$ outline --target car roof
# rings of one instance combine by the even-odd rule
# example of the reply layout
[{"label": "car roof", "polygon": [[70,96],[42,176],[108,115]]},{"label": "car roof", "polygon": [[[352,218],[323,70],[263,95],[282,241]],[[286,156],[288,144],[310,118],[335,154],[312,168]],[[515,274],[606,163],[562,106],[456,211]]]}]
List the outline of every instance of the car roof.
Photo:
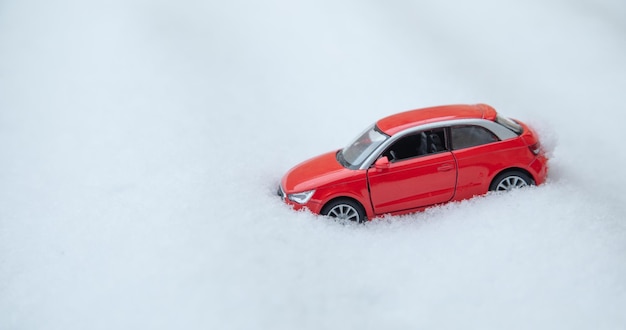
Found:
[{"label": "car roof", "polygon": [[463,105],[447,105],[411,110],[389,116],[379,120],[376,124],[379,129],[384,133],[391,136],[406,129],[426,124],[461,119],[478,119],[495,120],[496,112],[494,108],[485,104],[479,104],[469,105],[465,104]]}]

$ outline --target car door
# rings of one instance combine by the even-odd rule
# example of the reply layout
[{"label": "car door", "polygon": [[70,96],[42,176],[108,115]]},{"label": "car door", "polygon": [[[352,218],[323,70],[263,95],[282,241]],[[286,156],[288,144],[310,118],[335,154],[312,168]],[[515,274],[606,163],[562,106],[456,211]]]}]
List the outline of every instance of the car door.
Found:
[{"label": "car door", "polygon": [[377,169],[373,167],[368,170],[368,180],[372,205],[376,214],[383,214],[424,207],[449,201],[454,195],[456,180],[456,162],[445,141],[446,135],[444,129],[438,129],[406,136],[395,142],[382,153],[380,157],[388,157],[390,161],[389,167],[384,169]]}]

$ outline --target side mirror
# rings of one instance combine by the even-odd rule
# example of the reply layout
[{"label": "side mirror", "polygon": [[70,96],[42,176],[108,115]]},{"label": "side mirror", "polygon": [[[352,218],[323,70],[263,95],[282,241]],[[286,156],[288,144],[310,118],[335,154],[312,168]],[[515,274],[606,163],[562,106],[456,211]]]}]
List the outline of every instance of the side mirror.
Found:
[{"label": "side mirror", "polygon": [[375,167],[377,171],[381,171],[389,168],[390,167],[390,163],[388,157],[384,156],[380,158],[375,162]]}]

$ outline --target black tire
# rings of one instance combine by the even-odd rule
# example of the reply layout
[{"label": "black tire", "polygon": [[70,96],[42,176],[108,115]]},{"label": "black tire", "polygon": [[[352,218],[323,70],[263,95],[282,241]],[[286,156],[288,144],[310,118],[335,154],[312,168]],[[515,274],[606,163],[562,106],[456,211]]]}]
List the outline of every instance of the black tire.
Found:
[{"label": "black tire", "polygon": [[535,184],[534,180],[527,174],[523,172],[519,171],[506,171],[506,172],[499,174],[492,182],[489,189],[491,191],[509,191],[515,189],[527,187]]},{"label": "black tire", "polygon": [[343,198],[341,199],[337,199],[330,202],[323,207],[321,214],[327,216],[340,220],[353,221],[359,223],[366,221],[366,214],[363,208],[359,203],[355,201],[350,199]]}]

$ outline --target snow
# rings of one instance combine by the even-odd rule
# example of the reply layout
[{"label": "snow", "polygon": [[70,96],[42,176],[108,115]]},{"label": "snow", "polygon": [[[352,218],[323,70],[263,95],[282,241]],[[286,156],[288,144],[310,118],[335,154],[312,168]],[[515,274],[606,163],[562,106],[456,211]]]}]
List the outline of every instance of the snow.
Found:
[{"label": "snow", "polygon": [[[439,1],[427,2],[327,1],[106,1],[0,1],[0,329],[405,329],[409,328],[474,329],[616,329],[626,327],[626,198],[624,194],[626,156],[621,143],[626,75],[626,5],[619,1]],[[303,212],[293,212],[275,197],[276,182],[288,168],[307,158],[342,146],[376,119],[403,110],[441,104],[489,102],[502,113],[535,125],[551,155],[549,182],[543,186],[501,195],[490,195],[401,217],[388,217],[363,225],[344,225]]]}]

